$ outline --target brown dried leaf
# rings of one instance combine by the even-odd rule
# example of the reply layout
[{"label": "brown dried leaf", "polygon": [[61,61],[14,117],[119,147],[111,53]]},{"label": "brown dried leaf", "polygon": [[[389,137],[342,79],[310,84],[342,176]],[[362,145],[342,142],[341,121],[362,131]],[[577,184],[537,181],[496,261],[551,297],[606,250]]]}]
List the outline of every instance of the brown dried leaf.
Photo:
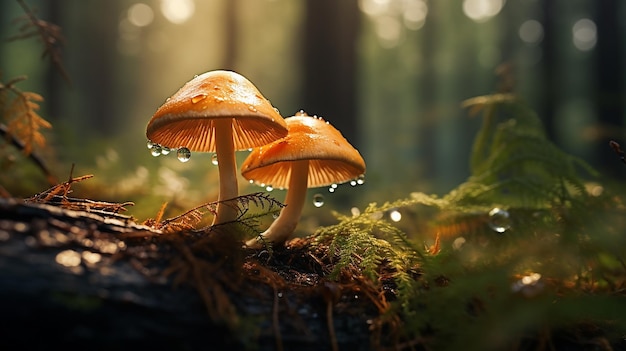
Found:
[{"label": "brown dried leaf", "polygon": [[37,93],[29,92],[22,92],[16,89],[11,89],[17,95],[11,102],[3,117],[8,120],[7,127],[7,132],[15,138],[21,141],[24,145],[23,153],[28,155],[33,151],[34,147],[44,147],[46,140],[44,136],[41,132],[43,128],[48,129],[52,127],[50,123],[40,116],[37,112],[39,109],[39,102],[43,102],[43,97]]}]

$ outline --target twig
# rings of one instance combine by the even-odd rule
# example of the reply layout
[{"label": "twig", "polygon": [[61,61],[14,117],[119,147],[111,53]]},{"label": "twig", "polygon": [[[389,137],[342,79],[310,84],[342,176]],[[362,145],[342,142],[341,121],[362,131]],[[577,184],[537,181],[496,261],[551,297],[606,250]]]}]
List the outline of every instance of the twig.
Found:
[{"label": "twig", "polygon": [[61,33],[61,28],[54,24],[40,19],[36,17],[33,10],[22,0],[17,0],[18,4],[22,7],[27,17],[27,19],[35,28],[37,32],[26,32],[27,28],[22,27],[22,35],[16,35],[8,40],[13,40],[22,39],[38,35],[42,41],[45,49],[41,57],[49,56],[52,63],[70,86],[71,84],[71,80],[61,61],[60,46],[62,46],[64,39]]},{"label": "twig", "polygon": [[[53,175],[40,157],[32,152],[28,154],[28,158],[40,169],[45,176],[48,182],[51,186],[58,184],[58,179]],[[21,151],[25,150],[25,145],[20,140],[16,139],[13,135],[9,133],[5,125],[0,123],[0,136],[4,137],[10,141],[12,145],[13,145]]]}]

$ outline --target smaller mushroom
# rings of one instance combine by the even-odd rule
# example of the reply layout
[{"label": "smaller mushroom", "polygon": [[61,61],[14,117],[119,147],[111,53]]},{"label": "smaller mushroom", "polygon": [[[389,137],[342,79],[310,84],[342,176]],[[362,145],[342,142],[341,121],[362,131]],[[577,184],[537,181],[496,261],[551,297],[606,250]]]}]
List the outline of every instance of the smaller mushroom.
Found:
[{"label": "smaller mushroom", "polygon": [[216,214],[213,224],[222,224],[236,219],[237,209],[224,203],[238,196],[237,173],[235,151],[247,149],[265,144],[285,136],[287,132],[287,127],[281,115],[250,81],[238,73],[230,71],[217,70],[198,75],[186,83],[156,111],[147,125],[146,134],[149,140],[170,148],[185,147],[192,151],[209,152],[216,152],[219,170],[220,189]]},{"label": "smaller mushroom", "polygon": [[261,185],[270,185],[276,188],[288,189],[284,203],[285,205],[277,219],[259,237],[249,240],[245,245],[255,248],[261,247],[262,242],[283,243],[292,235],[300,218],[306,196],[307,188],[320,187],[343,183],[365,174],[365,162],[357,150],[329,123],[318,117],[312,117],[301,111],[294,116],[285,119],[288,129],[288,135],[267,145],[254,148],[241,166],[242,175],[251,182]]}]

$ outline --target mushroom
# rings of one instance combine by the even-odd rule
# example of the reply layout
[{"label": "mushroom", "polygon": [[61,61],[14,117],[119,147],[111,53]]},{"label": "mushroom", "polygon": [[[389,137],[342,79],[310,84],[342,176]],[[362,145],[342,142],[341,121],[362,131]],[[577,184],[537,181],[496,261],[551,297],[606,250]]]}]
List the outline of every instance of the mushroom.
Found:
[{"label": "mushroom", "polygon": [[237,215],[237,207],[225,202],[238,196],[237,170],[234,151],[247,149],[266,144],[283,137],[287,134],[287,127],[281,115],[248,79],[233,71],[215,70],[196,76],[185,84],[156,111],[147,125],[146,134],[150,141],[169,148],[186,148],[191,151],[208,152],[215,152],[217,157],[220,184],[218,202],[213,224],[220,224],[235,220]]},{"label": "mushroom", "polygon": [[285,118],[289,132],[287,136],[269,144],[254,148],[242,164],[241,169],[242,175],[252,183],[288,189],[284,202],[285,206],[276,220],[259,237],[249,240],[246,245],[257,249],[265,241],[277,244],[285,242],[294,231],[300,218],[306,196],[307,188],[319,187],[348,182],[365,174],[365,162],[357,150],[330,124],[321,118],[308,116],[303,110],[294,116]]}]

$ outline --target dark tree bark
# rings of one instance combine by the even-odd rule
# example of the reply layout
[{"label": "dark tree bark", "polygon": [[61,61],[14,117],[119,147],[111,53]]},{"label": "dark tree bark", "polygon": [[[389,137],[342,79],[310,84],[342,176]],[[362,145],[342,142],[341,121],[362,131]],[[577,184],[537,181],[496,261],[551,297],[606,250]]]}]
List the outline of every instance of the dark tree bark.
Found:
[{"label": "dark tree bark", "polygon": [[307,113],[321,116],[328,120],[354,145],[358,147],[358,140],[359,130],[357,120],[356,85],[357,63],[357,38],[359,31],[360,18],[357,0],[307,0],[305,7],[305,18],[303,26],[302,60],[304,77],[302,107]]},{"label": "dark tree bark", "polygon": [[[309,285],[272,287],[257,280],[245,281],[235,290],[226,286],[208,285],[209,290],[224,289],[235,308],[240,323],[234,329],[228,318],[215,320],[207,310],[206,301],[193,283],[177,281],[177,274],[165,275],[180,252],[166,242],[158,242],[150,239],[151,230],[121,215],[110,217],[98,211],[76,211],[43,204],[28,203],[21,200],[0,198],[0,327],[3,343],[30,350],[61,348],[101,350],[135,350],[139,348],[157,350],[320,350],[331,349],[332,342],[327,315],[333,320],[333,334],[340,349],[370,350],[369,318],[377,314],[375,308],[361,299],[325,300],[323,291],[315,285],[326,286],[315,272],[299,271],[292,259],[297,259],[298,252],[275,252],[276,257],[291,262],[276,273],[293,281],[301,279]],[[239,280],[241,273],[213,271],[210,276],[222,275],[232,282]]]}]

